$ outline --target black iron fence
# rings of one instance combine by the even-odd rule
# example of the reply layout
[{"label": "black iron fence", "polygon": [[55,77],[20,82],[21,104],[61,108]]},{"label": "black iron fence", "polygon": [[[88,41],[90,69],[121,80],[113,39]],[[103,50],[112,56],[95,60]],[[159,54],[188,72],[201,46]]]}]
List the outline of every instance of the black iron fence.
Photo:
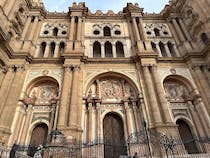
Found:
[{"label": "black iron fence", "polygon": [[[116,158],[116,156],[116,155],[112,153],[123,153],[117,157],[122,158],[133,158],[135,154],[135,156],[139,158],[210,158],[210,139],[208,138],[190,137],[189,139],[185,139],[184,141],[179,138],[173,138],[164,134],[156,132],[151,132],[147,133],[143,131],[130,135],[125,145],[120,144],[116,144],[112,142],[104,142],[104,140],[99,139],[92,142],[86,143],[72,143],[71,145],[60,139],[58,135],[55,138],[51,137],[51,143],[48,143],[44,146],[34,147],[30,146],[26,147],[25,146],[15,145],[11,148],[0,145],[0,158],[7,158],[11,157],[18,158],[31,158],[33,157],[38,158],[42,157],[43,158]],[[105,150],[111,151],[107,154],[106,155]],[[188,150],[192,148],[194,150]]]}]

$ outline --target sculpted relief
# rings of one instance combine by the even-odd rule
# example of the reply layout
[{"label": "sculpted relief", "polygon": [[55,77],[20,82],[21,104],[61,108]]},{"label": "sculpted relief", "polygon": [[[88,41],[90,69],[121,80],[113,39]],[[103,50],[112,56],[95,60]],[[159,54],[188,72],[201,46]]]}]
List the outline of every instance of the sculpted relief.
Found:
[{"label": "sculpted relief", "polygon": [[52,100],[53,100],[57,99],[58,93],[58,87],[56,85],[46,84],[42,84],[35,86],[30,90],[29,95],[27,99],[27,101],[29,104],[38,105],[50,105]]},{"label": "sculpted relief", "polygon": [[164,84],[166,91],[168,95],[168,99],[179,101],[183,101],[184,98],[189,95],[189,91],[185,85],[178,83],[172,82],[168,82]]},{"label": "sculpted relief", "polygon": [[133,87],[126,81],[120,78],[115,78],[115,77],[113,78],[106,78],[99,80],[95,81],[90,87],[88,91],[87,97],[92,99],[93,98],[101,99],[103,103],[104,102],[109,102],[118,103],[122,101],[122,100],[135,99],[136,99],[137,96]]}]

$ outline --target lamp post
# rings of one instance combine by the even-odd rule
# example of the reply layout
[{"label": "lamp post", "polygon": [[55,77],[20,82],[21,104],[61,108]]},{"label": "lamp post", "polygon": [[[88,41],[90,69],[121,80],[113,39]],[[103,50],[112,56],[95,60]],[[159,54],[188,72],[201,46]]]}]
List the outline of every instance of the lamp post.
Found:
[{"label": "lamp post", "polygon": [[148,126],[146,121],[145,120],[144,118],[143,123],[144,127],[146,136],[146,141],[148,146],[150,158],[152,158],[152,152],[150,144],[149,133],[147,130],[147,128]]}]

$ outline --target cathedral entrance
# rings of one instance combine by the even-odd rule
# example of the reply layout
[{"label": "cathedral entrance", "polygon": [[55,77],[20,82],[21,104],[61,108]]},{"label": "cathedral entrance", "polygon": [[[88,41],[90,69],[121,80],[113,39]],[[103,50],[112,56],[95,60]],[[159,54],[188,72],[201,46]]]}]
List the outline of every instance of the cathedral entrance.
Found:
[{"label": "cathedral entrance", "polygon": [[48,128],[46,124],[40,124],[38,125],[33,129],[30,142],[28,153],[29,156],[34,156],[35,152],[36,154],[37,148],[40,145],[45,145],[48,133]]},{"label": "cathedral entrance", "polygon": [[118,115],[111,113],[105,116],[103,123],[103,127],[104,143],[104,157],[107,158],[119,158],[121,154],[122,155],[127,155],[127,150],[125,141],[123,124],[122,120]]}]

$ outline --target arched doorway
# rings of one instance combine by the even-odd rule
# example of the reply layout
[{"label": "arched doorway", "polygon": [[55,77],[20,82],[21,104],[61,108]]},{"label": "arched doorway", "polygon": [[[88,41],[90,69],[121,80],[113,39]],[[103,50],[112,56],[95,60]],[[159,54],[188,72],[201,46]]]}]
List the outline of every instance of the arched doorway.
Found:
[{"label": "arched doorway", "polygon": [[123,122],[121,118],[117,115],[112,113],[110,113],[106,115],[103,122],[103,126],[104,144],[104,158],[117,158],[121,156],[119,155],[127,155],[127,151],[125,141],[124,133]]},{"label": "arched doorway", "polygon": [[192,133],[190,128],[188,124],[185,121],[181,120],[177,120],[176,124],[178,125],[178,128],[180,136],[187,152],[190,154],[194,154],[199,152],[198,151],[195,140]]},{"label": "arched doorway", "polygon": [[48,132],[48,126],[46,124],[42,123],[40,124],[39,124],[36,126],[35,127],[32,132],[31,137],[29,148],[28,153],[29,156],[33,156],[34,155],[36,151],[38,146],[41,145],[45,145],[46,143]]}]

